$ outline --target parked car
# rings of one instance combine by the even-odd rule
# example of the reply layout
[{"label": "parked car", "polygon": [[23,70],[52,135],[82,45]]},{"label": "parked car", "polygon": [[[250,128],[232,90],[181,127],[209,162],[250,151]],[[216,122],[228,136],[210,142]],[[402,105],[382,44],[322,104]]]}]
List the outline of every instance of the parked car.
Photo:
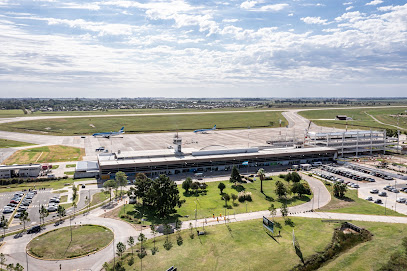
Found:
[{"label": "parked car", "polygon": [[368,201],[373,201],[373,198],[370,196],[365,199]]},{"label": "parked car", "polygon": [[48,212],[53,212],[57,211],[57,207],[54,205],[48,206],[48,210],[47,208]]},{"label": "parked car", "polygon": [[377,195],[379,196],[386,197],[387,195],[387,193],[385,192],[381,192]]},{"label": "parked car", "polygon": [[394,193],[399,193],[399,190],[395,188],[394,188],[390,191]]},{"label": "parked car", "polygon": [[373,202],[377,204],[382,204],[382,200],[381,199],[377,199]]},{"label": "parked car", "polygon": [[395,200],[399,203],[406,203],[406,198],[398,198]]},{"label": "parked car", "polygon": [[377,189],[374,189],[370,190],[370,193],[374,194],[378,194],[379,192],[379,190]]},{"label": "parked car", "polygon": [[41,228],[38,224],[37,226],[33,226],[33,227],[27,230],[27,232],[28,234],[35,233],[39,232],[41,229]]}]

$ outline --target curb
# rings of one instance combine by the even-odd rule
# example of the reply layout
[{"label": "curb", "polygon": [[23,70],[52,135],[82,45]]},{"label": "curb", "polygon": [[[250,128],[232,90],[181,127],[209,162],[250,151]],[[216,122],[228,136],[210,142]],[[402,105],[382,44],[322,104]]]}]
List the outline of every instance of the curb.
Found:
[{"label": "curb", "polygon": [[[70,258],[60,259],[53,259],[41,258],[34,255],[26,248],[34,238],[30,240],[30,242],[28,242],[26,247],[25,250],[26,252],[29,256],[38,260],[49,261],[58,261],[71,260],[80,258],[94,254],[99,252],[103,250],[107,247],[111,245],[115,238],[115,235],[113,231],[106,227],[102,225],[92,224],[85,224],[80,226],[97,226],[102,227],[106,229],[111,231],[113,234],[113,239],[105,246],[101,248],[96,251],[90,252],[86,254]],[[36,238],[54,231],[61,229],[61,228],[57,228],[59,229],[54,229],[43,233],[35,237]],[[0,245],[0,248],[5,243],[3,242],[4,243]],[[70,226],[65,226],[67,227],[62,227],[62,228],[66,228]]]}]

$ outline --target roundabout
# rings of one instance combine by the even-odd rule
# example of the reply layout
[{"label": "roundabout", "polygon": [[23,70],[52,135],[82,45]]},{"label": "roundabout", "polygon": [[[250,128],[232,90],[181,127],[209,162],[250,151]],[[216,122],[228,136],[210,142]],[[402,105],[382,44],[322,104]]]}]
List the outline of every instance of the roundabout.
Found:
[{"label": "roundabout", "polygon": [[113,241],[114,235],[111,230],[103,226],[97,225],[86,224],[84,225],[77,225],[70,227],[64,227],[49,231],[35,237],[26,245],[27,252],[31,257],[42,260],[67,260],[82,257],[99,251],[106,247]]}]

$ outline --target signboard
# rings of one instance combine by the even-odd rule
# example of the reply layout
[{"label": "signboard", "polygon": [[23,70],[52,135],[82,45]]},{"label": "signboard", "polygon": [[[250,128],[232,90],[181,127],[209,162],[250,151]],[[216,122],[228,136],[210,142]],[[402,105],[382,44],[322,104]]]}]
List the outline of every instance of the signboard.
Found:
[{"label": "signboard", "polygon": [[274,222],[271,221],[267,218],[263,216],[263,227],[264,227],[269,230],[274,234]]}]

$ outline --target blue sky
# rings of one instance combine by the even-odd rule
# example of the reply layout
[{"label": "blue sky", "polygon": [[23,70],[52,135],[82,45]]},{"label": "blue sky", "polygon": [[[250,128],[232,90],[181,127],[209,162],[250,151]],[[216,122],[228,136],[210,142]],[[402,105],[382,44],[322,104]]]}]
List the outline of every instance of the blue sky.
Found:
[{"label": "blue sky", "polygon": [[118,0],[82,1],[58,0],[0,0],[0,97],[239,97],[365,97],[407,96],[407,1],[391,0],[304,0],[202,1],[194,0],[142,1]]}]

